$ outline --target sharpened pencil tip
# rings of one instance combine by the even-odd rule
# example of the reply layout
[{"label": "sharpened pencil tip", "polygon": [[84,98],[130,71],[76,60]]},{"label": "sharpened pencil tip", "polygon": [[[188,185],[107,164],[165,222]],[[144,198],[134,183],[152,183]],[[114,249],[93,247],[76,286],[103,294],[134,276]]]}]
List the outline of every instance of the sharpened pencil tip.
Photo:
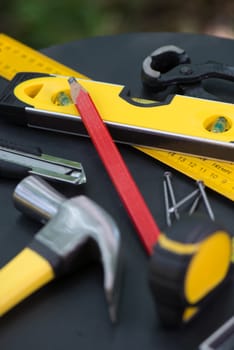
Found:
[{"label": "sharpened pencil tip", "polygon": [[70,84],[71,84],[75,82],[77,82],[75,78],[73,77],[72,77],[68,78],[69,85]]},{"label": "sharpened pencil tip", "polygon": [[81,90],[81,86],[74,77],[70,77],[69,79],[68,77],[68,82],[70,86],[70,92],[73,103],[76,104],[77,100],[77,98],[79,95]]}]

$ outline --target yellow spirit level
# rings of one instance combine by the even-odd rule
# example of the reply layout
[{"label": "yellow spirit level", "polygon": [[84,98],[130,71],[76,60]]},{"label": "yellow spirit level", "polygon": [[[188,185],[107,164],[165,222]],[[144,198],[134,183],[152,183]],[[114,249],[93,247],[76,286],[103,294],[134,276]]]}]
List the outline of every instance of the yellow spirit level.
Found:
[{"label": "yellow spirit level", "polygon": [[[87,90],[109,128],[115,140],[129,144],[163,149],[234,162],[234,130],[232,126],[234,122],[234,105],[230,104],[176,95],[161,103],[154,102],[142,103],[131,98],[126,88],[122,85],[110,84],[91,80],[79,79],[80,84]],[[80,118],[76,116],[76,109],[72,103],[58,103],[59,97],[63,92],[69,101],[69,89],[66,77],[36,73],[18,73],[0,95],[0,107],[1,115],[17,123],[35,127],[82,135],[86,134]],[[221,116],[227,120],[227,126],[224,132],[212,132],[212,127]]]}]

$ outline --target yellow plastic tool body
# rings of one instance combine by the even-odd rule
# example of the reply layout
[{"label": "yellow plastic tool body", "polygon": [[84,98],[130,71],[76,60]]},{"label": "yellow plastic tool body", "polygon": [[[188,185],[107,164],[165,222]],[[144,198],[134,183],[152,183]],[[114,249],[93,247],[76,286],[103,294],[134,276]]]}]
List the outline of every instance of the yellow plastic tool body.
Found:
[{"label": "yellow plastic tool body", "polygon": [[[164,131],[170,133],[180,134],[220,141],[229,142],[234,140],[234,109],[234,105],[230,104],[211,101],[184,96],[176,95],[166,104],[139,104],[120,96],[125,86],[87,80],[78,79],[80,84],[88,91],[95,105],[98,106],[99,112],[104,120],[112,123],[116,123],[124,125],[135,126],[140,128]],[[16,97],[20,100],[39,109],[49,110],[50,111],[76,115],[74,106],[57,106],[54,102],[55,96],[62,91],[69,91],[66,77],[45,77],[31,79],[21,83],[16,87],[14,92]],[[218,133],[209,132],[209,129],[216,118],[222,115],[226,117],[230,126],[226,132]]]},{"label": "yellow plastic tool body", "polygon": [[[231,263],[232,243],[226,232],[218,231],[213,234],[213,235],[202,242],[190,263],[186,272],[185,278],[184,295],[189,304],[195,304],[207,296],[211,292],[216,289],[217,286],[225,280]],[[190,306],[185,308],[183,315],[183,322],[187,322],[197,314],[200,310],[200,306]]]},{"label": "yellow plastic tool body", "polygon": [[36,252],[29,248],[26,248],[22,251],[12,260],[0,270],[0,316],[2,316],[8,311],[21,301],[46,284],[54,278],[54,274],[53,269],[46,259],[45,259]]},{"label": "yellow plastic tool body", "polygon": [[219,284],[226,276],[231,262],[232,244],[230,237],[226,232],[218,231],[203,241],[190,263],[187,270],[185,280],[185,295],[187,300],[191,303],[195,303],[203,298]]}]

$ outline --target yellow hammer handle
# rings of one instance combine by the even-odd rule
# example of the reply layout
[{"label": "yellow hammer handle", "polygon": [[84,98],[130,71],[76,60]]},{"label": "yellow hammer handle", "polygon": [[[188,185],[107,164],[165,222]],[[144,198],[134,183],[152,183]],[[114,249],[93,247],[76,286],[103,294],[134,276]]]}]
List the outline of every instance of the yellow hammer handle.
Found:
[{"label": "yellow hammer handle", "polygon": [[14,258],[6,265],[0,270],[0,317],[4,314],[25,298],[53,279],[55,277],[53,269],[49,262],[37,253],[28,247],[23,250]]}]

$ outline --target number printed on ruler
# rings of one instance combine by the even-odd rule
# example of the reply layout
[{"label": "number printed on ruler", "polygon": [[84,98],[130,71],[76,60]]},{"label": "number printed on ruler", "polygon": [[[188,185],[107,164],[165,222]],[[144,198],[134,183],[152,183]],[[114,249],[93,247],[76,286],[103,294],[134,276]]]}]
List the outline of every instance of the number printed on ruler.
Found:
[{"label": "number printed on ruler", "polygon": [[[183,172],[190,175],[192,177],[197,180],[203,180],[206,186],[212,187],[217,191],[221,193],[226,192],[224,193],[230,192],[229,194],[234,201],[234,163],[223,162],[204,158],[193,157],[185,155],[181,155],[173,152],[168,152],[167,157],[171,159],[177,169],[181,171],[181,168],[183,168]],[[172,165],[169,159],[170,165]]]},{"label": "number printed on ruler", "polygon": [[164,163],[192,178],[195,180],[202,180],[206,186],[212,189],[230,199],[234,201],[234,163],[225,162],[221,161],[204,158],[196,157],[185,154],[181,154],[174,152],[157,150],[142,148],[138,148],[142,151],[146,153],[156,159]]}]

